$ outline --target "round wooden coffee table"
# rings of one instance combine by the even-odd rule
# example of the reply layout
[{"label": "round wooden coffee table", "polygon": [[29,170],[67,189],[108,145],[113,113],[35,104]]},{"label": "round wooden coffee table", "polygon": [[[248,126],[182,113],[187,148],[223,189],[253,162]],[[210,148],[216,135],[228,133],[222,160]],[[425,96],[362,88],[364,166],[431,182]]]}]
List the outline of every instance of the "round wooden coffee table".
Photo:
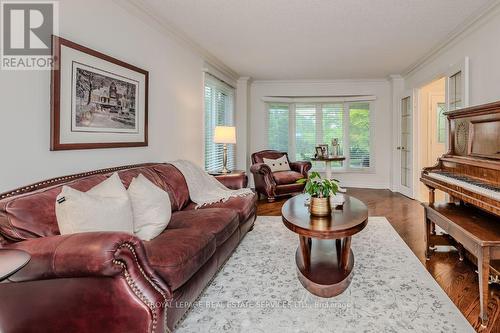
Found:
[{"label": "round wooden coffee table", "polygon": [[348,288],[353,276],[354,257],[351,247],[351,237],[361,231],[368,223],[368,209],[364,203],[353,197],[345,195],[345,202],[342,210],[333,210],[331,216],[323,217],[318,217],[310,215],[306,201],[306,196],[302,194],[289,199],[282,208],[282,220],[286,227],[299,235],[299,246],[296,252],[296,261],[298,278],[304,287],[313,294],[323,297],[332,297],[340,294]]}]

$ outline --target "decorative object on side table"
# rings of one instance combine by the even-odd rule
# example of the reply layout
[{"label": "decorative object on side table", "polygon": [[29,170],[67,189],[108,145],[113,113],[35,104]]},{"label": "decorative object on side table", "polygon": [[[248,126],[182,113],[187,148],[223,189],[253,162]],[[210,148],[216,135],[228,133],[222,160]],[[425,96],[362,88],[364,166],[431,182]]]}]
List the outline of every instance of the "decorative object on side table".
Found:
[{"label": "decorative object on side table", "polygon": [[329,149],[328,144],[321,144],[317,146],[321,148],[321,155],[318,157],[328,158],[329,154]]},{"label": "decorative object on side table", "polygon": [[311,196],[309,211],[310,210],[311,215],[318,216],[327,216],[331,214],[332,207],[331,206],[330,197],[338,192],[338,181],[329,179],[322,179],[318,172],[312,172],[308,179],[301,179],[296,182],[301,183],[305,183],[304,192]]},{"label": "decorative object on side table", "polygon": [[226,174],[232,172],[227,169],[227,144],[236,144],[236,134],[235,127],[231,126],[216,126],[215,129],[214,139],[214,143],[223,143],[223,167],[221,171],[222,174]]},{"label": "decorative object on side table", "polygon": [[27,252],[21,250],[11,249],[0,249],[0,282],[6,279],[18,271],[26,265],[30,261],[31,257]]},{"label": "decorative object on side table", "polygon": [[248,178],[245,171],[241,170],[232,170],[231,173],[224,174],[219,171],[209,171],[208,173],[213,176],[225,186],[230,189],[234,190],[244,188],[246,188],[248,184]]},{"label": "decorative object on side table", "polygon": [[339,156],[339,150],[340,152],[338,138],[333,138],[332,141],[332,156]]},{"label": "decorative object on side table", "polygon": [[137,67],[57,36],[53,36],[53,46],[54,66],[52,72],[51,95],[51,150],[89,149],[148,146],[148,72]]}]

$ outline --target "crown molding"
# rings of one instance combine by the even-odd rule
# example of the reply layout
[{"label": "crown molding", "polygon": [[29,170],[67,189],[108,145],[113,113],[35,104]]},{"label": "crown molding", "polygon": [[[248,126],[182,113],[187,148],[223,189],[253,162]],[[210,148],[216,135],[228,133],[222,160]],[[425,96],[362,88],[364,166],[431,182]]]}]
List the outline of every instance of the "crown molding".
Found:
[{"label": "crown molding", "polygon": [[451,46],[464,39],[469,31],[471,31],[476,28],[485,23],[490,19],[500,13],[500,0],[494,0],[473,14],[464,22],[457,27],[442,41],[434,47],[422,57],[403,71],[402,76],[406,77],[417,71],[429,63]]},{"label": "crown molding", "polygon": [[140,19],[144,22],[167,36],[172,38],[182,45],[199,55],[212,66],[232,79],[236,81],[239,77],[239,74],[207,50],[187,36],[187,35],[173,27],[167,20],[161,17],[151,8],[141,0],[112,0],[118,5],[128,12],[130,14]]},{"label": "crown molding", "polygon": [[385,78],[378,78],[374,79],[333,79],[311,80],[254,80],[251,85],[266,85],[279,84],[283,85],[290,84],[335,84],[344,83],[342,84],[349,83],[381,83],[386,84],[390,81]]},{"label": "crown molding", "polygon": [[392,74],[388,76],[388,80],[393,81],[398,80],[402,80],[404,79],[402,75],[396,74]]}]

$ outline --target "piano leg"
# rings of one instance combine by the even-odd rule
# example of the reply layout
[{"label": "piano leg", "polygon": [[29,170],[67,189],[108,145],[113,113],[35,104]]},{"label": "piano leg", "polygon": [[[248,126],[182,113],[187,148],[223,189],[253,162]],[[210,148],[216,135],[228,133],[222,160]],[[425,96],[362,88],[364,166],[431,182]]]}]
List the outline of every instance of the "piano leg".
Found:
[{"label": "piano leg", "polygon": [[425,213],[426,216],[424,217],[425,221],[425,256],[426,260],[430,260],[430,256],[431,252],[430,247],[431,246],[430,241],[432,226],[435,223],[432,223],[430,219],[427,218],[427,210]]},{"label": "piano leg", "polygon": [[489,247],[482,247],[478,257],[478,265],[480,300],[480,315],[481,325],[484,329],[487,325],[488,321],[488,291],[489,287],[488,285],[490,269],[490,251]]},{"label": "piano leg", "polygon": [[459,257],[459,261],[463,261],[464,259],[464,248],[462,244],[458,243],[457,244],[456,246],[458,251]]},{"label": "piano leg", "polygon": [[[431,187],[428,187],[429,193],[429,205],[431,205],[432,206],[435,202],[435,189]],[[430,230],[430,234],[435,235],[436,233],[435,227],[435,223],[431,222]]]},{"label": "piano leg", "polygon": [[429,205],[434,205],[435,201],[435,190],[436,189],[428,187],[429,191]]}]

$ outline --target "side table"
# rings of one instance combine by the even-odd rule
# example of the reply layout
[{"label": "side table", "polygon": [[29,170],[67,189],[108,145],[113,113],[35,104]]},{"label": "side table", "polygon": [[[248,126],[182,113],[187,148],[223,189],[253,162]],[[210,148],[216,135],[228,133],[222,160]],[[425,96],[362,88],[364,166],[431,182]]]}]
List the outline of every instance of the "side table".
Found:
[{"label": "side table", "polygon": [[218,171],[209,171],[208,173],[213,176],[225,186],[230,189],[237,189],[246,188],[248,184],[248,178],[245,171],[241,170],[234,170],[229,173],[225,174]]},{"label": "side table", "polygon": [[19,250],[9,249],[0,249],[0,282],[6,279],[18,271],[26,265],[30,261],[31,257],[27,252]]}]

